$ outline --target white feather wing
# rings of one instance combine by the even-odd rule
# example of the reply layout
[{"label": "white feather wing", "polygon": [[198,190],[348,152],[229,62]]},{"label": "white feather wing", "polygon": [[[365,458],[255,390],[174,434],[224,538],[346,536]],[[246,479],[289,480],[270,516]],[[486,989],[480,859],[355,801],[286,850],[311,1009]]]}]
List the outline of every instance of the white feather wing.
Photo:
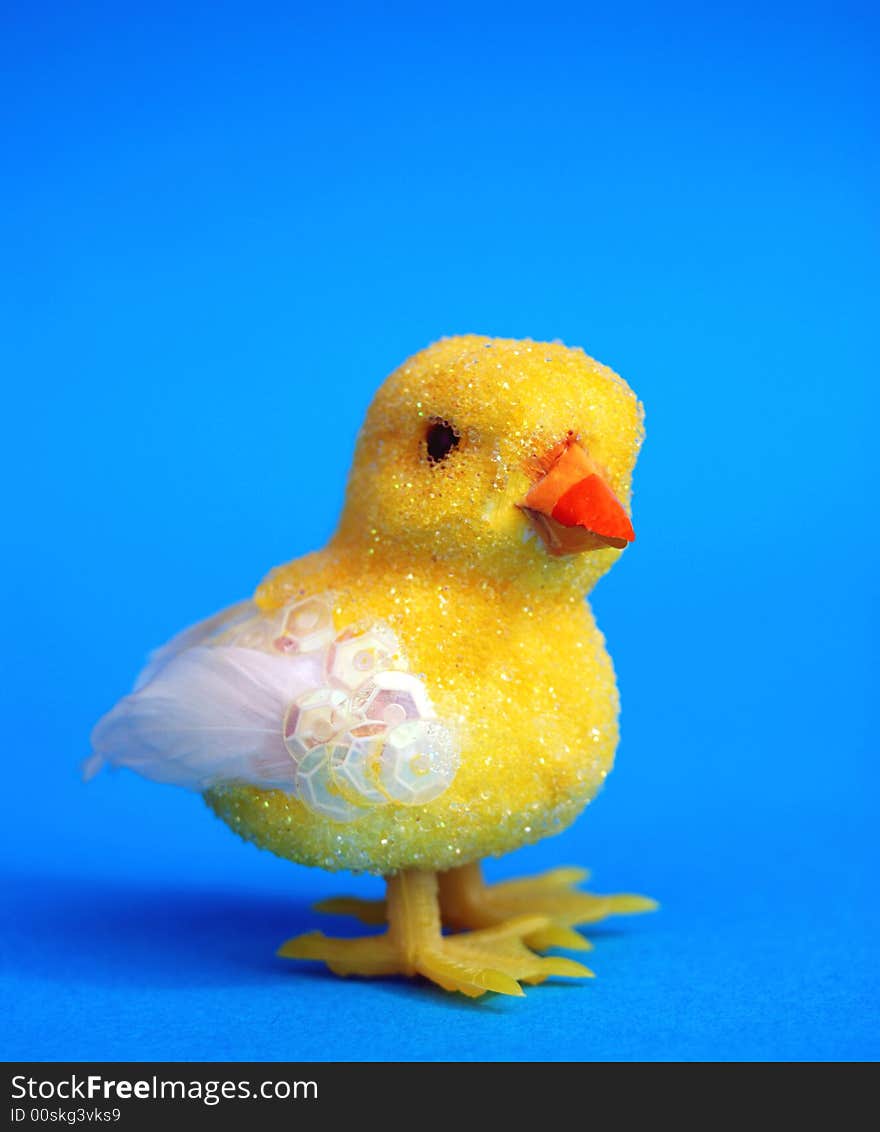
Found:
[{"label": "white feather wing", "polygon": [[259,615],[254,601],[243,600],[179,632],[166,643],[150,653],[146,664],[136,679],[135,690],[144,687],[168,661],[186,649],[199,645],[240,623],[252,620]]},{"label": "white feather wing", "polygon": [[373,805],[423,805],[445,792],[454,776],[459,762],[458,743],[449,725],[437,719],[422,678],[411,673],[395,633],[380,623],[336,633],[330,594],[297,599],[274,615],[264,616],[252,602],[242,602],[184,631],[152,654],[134,689],[99,722],[92,733],[93,754],[83,769],[89,778],[104,765],[125,766],[152,780],[202,790],[223,782],[241,782],[293,792],[308,809],[338,823],[357,820]]},{"label": "white feather wing", "polygon": [[238,780],[260,785],[292,789],[295,767],[284,745],[281,725],[288,703],[321,683],[321,661],[312,655],[276,656],[253,649],[227,645],[183,647],[160,665],[153,676],[115,706],[94,728],[92,742],[98,765],[126,766],[153,780],[201,790],[222,780]]}]

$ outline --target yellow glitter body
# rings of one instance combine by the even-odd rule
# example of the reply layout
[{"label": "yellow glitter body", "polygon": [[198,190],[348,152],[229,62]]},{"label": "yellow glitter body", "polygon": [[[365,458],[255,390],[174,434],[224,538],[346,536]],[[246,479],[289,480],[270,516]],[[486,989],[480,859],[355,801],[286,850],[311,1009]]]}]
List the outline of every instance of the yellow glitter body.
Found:
[{"label": "yellow glitter body", "polygon": [[[549,555],[517,505],[531,487],[535,459],[574,432],[621,502],[629,506],[631,475],[643,434],[641,405],[621,378],[580,351],[552,344],[468,336],[443,340],[412,358],[390,376],[376,395],[359,438],[340,527],[327,548],[276,569],[257,590],[256,603],[267,613],[298,596],[332,593],[337,631],[380,621],[394,628],[414,672],[422,675],[439,717],[453,723],[460,745],[461,766],[447,791],[426,806],[389,805],[368,809],[358,821],[342,825],[309,810],[290,793],[242,786],[220,786],[205,794],[214,811],[244,837],[286,858],[329,869],[351,869],[389,875],[404,869],[444,870],[509,850],[565,828],[597,792],[612,765],[617,741],[618,700],[612,664],[584,596],[622,552],[607,547],[559,559]],[[446,460],[433,464],[426,456],[426,433],[432,421],[450,422],[461,440]]]}]

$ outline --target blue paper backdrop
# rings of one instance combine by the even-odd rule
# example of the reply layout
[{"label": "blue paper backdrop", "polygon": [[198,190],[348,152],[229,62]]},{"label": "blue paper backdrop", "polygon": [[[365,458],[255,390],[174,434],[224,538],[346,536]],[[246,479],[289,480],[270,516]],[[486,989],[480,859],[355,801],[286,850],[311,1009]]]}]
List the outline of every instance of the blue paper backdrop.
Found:
[{"label": "blue paper backdrop", "polygon": [[[7,1057],[347,1059],[858,1058],[876,1056],[876,750],[868,736],[874,559],[877,282],[877,7],[866,3],[539,5],[6,5],[2,41],[2,237],[4,716],[3,1046]],[[569,833],[495,864],[496,877],[570,861],[593,865],[598,890],[642,889],[663,901],[660,914],[595,930],[594,983],[536,988],[525,999],[471,1003],[404,982],[346,983],[272,958],[280,940],[318,921],[307,906],[317,896],[378,885],[301,869],[242,845],[192,796],[120,773],[83,787],[76,774],[92,722],[126,689],[146,650],[189,622],[249,593],[270,566],[319,545],[333,529],[356,428],[379,380],[406,356],[441,335],[465,331],[566,340],[619,369],[646,401],[648,432],[634,503],[639,540],[594,596],[620,675],[624,706],[621,761],[604,794]]]}]

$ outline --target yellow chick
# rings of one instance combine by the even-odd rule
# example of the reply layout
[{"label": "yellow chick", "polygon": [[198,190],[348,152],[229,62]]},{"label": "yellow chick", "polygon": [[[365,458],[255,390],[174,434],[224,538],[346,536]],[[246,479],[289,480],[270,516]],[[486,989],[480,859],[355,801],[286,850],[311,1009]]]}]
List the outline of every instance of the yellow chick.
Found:
[{"label": "yellow chick", "polygon": [[581,351],[554,344],[465,336],[445,339],[407,360],[379,389],[360,432],[341,522],[327,547],[273,570],[254,597],[186,631],[152,656],[134,689],[95,727],[90,773],[106,762],[201,791],[214,812],[241,836],[285,858],[331,870],[365,871],[387,877],[385,902],[336,899],[318,907],[388,927],[384,934],[336,940],[316,932],[285,943],[281,956],[324,961],[338,975],[420,975],[464,995],[522,994],[521,984],[592,973],[574,960],[537,953],[550,947],[587,948],[575,925],[655,906],[642,896],[596,896],[575,889],[584,872],[563,868],[533,879],[486,885],[479,862],[565,829],[602,786],[617,748],[618,695],[611,660],[584,596],[635,537],[627,511],[634,465],[643,435],[641,406],[625,381]]}]

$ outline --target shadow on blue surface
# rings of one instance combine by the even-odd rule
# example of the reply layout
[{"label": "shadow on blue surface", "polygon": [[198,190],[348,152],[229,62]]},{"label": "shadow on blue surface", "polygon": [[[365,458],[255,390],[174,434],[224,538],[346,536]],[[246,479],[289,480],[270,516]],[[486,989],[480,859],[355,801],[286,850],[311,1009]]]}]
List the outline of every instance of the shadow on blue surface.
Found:
[{"label": "shadow on blue surface", "polygon": [[38,876],[12,886],[18,889],[10,933],[15,965],[23,972],[65,982],[71,979],[99,983],[125,983],[163,987],[180,984],[183,969],[190,985],[239,984],[264,981],[268,976],[282,974],[288,965],[273,956],[283,939],[314,927],[316,916],[307,903],[263,894],[231,893],[218,888],[133,887],[118,881],[98,878],[87,891],[71,887],[62,877]]},{"label": "shadow on blue surface", "polygon": [[[72,889],[63,876],[43,875],[7,882],[7,891],[15,893],[9,933],[9,966],[23,974],[51,980],[161,988],[180,986],[183,971],[189,986],[240,986],[290,975],[336,979],[322,966],[279,960],[274,952],[283,940],[299,933],[319,929],[333,935],[350,936],[369,932],[348,917],[324,917],[315,912],[309,902],[261,893],[229,892],[219,888],[132,886],[113,879],[97,878],[86,896]],[[589,932],[592,939],[608,939],[625,934],[614,928],[593,926]],[[438,1001],[470,1008],[472,1003],[440,992]]]},{"label": "shadow on blue surface", "polygon": [[[263,884],[276,885],[262,865],[219,885],[171,878],[167,884],[95,874],[78,886],[53,869],[10,878],[4,887],[9,914],[0,967],[14,994],[4,1031],[7,1055],[25,1059],[432,1060],[654,1059],[811,1057],[864,1055],[874,1044],[867,1007],[873,989],[857,974],[866,960],[858,941],[867,903],[857,877],[845,875],[831,847],[827,859],[814,861],[809,886],[798,893],[778,887],[790,867],[768,851],[764,871],[680,869],[691,895],[676,892],[657,916],[631,918],[587,931],[596,946],[588,960],[598,979],[528,988],[526,1000],[487,996],[476,1003],[411,980],[339,980],[319,966],[281,961],[274,954],[282,939],[317,926],[330,933],[355,934],[362,930],[354,921],[319,916],[308,906],[329,878],[319,877],[319,889],[292,898]],[[827,909],[822,896],[832,892],[836,900]],[[291,879],[307,882],[305,871]]]}]

